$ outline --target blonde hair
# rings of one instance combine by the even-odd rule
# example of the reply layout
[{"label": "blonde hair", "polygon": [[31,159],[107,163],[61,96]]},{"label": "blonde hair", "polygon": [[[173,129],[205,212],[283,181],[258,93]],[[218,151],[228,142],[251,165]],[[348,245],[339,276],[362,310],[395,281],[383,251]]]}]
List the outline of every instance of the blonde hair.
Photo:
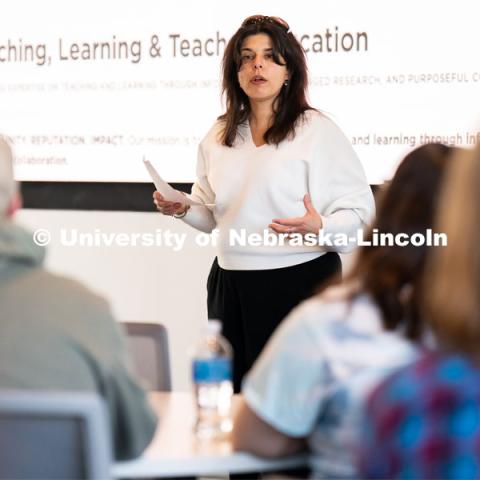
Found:
[{"label": "blonde hair", "polygon": [[428,261],[424,281],[424,310],[425,318],[432,327],[440,342],[444,347],[478,356],[480,341],[480,225],[478,221],[478,212],[480,208],[480,145],[473,151],[462,151],[454,158],[446,180],[439,204],[436,226],[436,231],[446,233],[448,238],[446,247],[435,247]]},{"label": "blonde hair", "polygon": [[0,217],[6,212],[15,193],[17,188],[13,173],[13,157],[11,148],[8,142],[0,135]]}]

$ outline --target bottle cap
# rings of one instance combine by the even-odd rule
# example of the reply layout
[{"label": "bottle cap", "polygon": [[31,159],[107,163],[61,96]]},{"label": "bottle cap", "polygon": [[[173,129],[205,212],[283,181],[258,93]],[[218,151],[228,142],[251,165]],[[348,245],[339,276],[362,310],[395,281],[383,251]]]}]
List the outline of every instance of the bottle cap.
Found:
[{"label": "bottle cap", "polygon": [[211,334],[218,334],[221,332],[222,326],[220,320],[213,319],[209,319],[207,326],[206,331]]}]

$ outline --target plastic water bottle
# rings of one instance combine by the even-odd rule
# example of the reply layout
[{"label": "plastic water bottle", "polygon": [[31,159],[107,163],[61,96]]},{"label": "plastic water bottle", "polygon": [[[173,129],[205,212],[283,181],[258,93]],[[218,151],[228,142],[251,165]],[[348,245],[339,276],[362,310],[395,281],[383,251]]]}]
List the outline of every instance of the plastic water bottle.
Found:
[{"label": "plastic water bottle", "polygon": [[196,401],[197,418],[195,425],[196,436],[201,439],[216,439],[224,437],[232,429],[231,404],[233,391],[232,384],[232,349],[229,343],[221,334],[221,323],[217,320],[210,320],[195,351],[193,361],[192,370]]}]

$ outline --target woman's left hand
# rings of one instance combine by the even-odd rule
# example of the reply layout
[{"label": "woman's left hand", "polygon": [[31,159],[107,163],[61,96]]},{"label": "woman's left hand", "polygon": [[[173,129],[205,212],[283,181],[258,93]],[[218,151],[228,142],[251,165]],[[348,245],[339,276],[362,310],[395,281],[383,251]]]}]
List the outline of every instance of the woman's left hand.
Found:
[{"label": "woman's left hand", "polygon": [[304,216],[284,219],[273,219],[269,227],[277,233],[299,233],[303,235],[310,233],[318,234],[323,225],[321,217],[313,206],[309,195],[307,193],[303,199],[306,212]]}]

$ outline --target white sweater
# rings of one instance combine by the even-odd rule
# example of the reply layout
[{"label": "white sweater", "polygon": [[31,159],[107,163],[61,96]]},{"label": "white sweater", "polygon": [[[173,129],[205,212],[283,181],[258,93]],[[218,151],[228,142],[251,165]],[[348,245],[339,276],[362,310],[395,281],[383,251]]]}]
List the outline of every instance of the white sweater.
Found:
[{"label": "white sweater", "polygon": [[[215,207],[192,206],[183,220],[193,227],[206,232],[219,228],[218,249],[218,260],[221,267],[228,270],[257,270],[281,268],[307,262],[325,253],[326,246],[292,246],[287,242],[283,245],[270,246],[253,242],[242,245],[241,235],[259,234],[263,237],[273,219],[303,216],[306,211],[302,200],[306,193],[310,194],[313,205],[322,217],[324,234],[344,233],[351,237],[355,236],[358,229],[369,223],[374,213],[374,200],[362,167],[348,140],[337,126],[325,116],[314,111],[308,111],[306,119],[297,126],[295,139],[282,141],[278,146],[265,144],[259,147],[254,145],[248,123],[241,126],[234,147],[226,147],[220,143],[221,122],[216,122],[198,147],[197,177],[190,197],[197,202],[215,204]],[[349,251],[350,247],[335,250]]]}]

